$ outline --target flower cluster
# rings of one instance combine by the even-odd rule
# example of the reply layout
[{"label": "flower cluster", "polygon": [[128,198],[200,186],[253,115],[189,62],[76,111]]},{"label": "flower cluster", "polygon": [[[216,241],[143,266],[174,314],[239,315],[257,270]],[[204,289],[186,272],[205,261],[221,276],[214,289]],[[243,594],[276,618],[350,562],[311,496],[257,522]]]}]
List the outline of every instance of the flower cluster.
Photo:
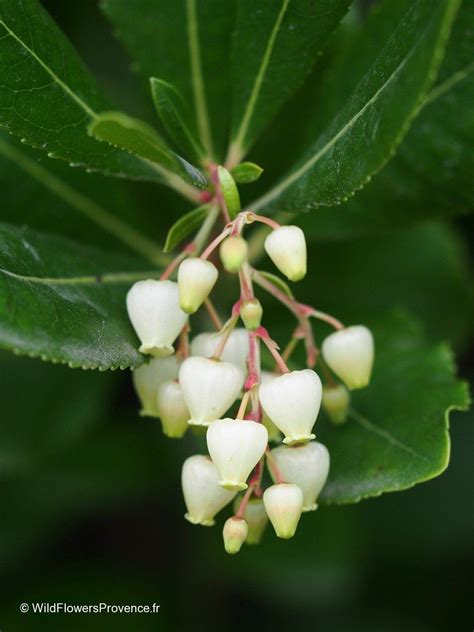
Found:
[{"label": "flower cluster", "polygon": [[[372,335],[364,325],[345,327],[333,317],[296,301],[283,280],[253,268],[248,259],[248,244],[243,235],[248,224],[262,222],[271,228],[263,246],[278,270],[290,281],[300,281],[307,272],[307,251],[304,233],[298,226],[281,226],[271,219],[246,211],[238,213],[233,220],[226,216],[224,203],[225,228],[198,255],[196,242],[189,245],[172,261],[159,280],[147,280],[136,282],[127,294],[127,306],[130,319],[140,340],[140,351],[152,358],[134,371],[133,379],[142,407],[141,414],[160,418],[164,432],[168,437],[181,438],[189,428],[205,429],[208,454],[191,455],[182,466],[182,487],[187,511],[185,518],[193,524],[212,526],[217,513],[233,501],[233,515],[224,523],[223,536],[226,552],[236,554],[244,543],[258,543],[269,519],[279,538],[292,538],[302,513],[316,510],[319,496],[328,476],[330,461],[328,449],[315,440],[314,426],[322,404],[334,424],[343,424],[347,419],[350,403],[349,390],[365,387],[370,380],[374,353]],[[257,284],[285,305],[297,319],[297,325],[283,354],[262,323],[263,309],[253,291]],[[217,251],[224,270],[239,277],[240,294],[227,321],[223,326],[209,297],[219,277]],[[189,316],[195,313],[205,305],[217,331],[201,333],[189,340]],[[320,351],[314,342],[311,318],[321,319],[336,329],[323,340]],[[305,343],[307,369],[289,370],[287,363],[299,340]],[[275,363],[274,371],[261,369],[262,343]],[[317,360],[326,385],[314,370]],[[269,485],[265,488],[265,462],[269,473]],[[169,280],[175,272],[178,280]],[[280,443],[271,449],[268,443]]]}]

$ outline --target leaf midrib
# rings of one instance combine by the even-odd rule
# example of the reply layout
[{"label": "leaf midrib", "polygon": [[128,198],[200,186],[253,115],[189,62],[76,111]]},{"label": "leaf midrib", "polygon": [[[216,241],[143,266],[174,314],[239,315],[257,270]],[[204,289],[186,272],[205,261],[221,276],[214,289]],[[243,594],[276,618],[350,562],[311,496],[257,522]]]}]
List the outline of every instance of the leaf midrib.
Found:
[{"label": "leaf midrib", "polygon": [[57,76],[54,72],[21,38],[16,35],[16,33],[9,28],[2,18],[0,22],[11,37],[13,37],[41,66],[63,90],[67,94],[92,118],[97,118],[97,113],[84,102],[76,93],[72,91],[70,87]]},{"label": "leaf midrib", "polygon": [[155,270],[149,271],[108,273],[104,274],[70,277],[41,277],[18,274],[4,268],[0,268],[0,273],[17,280],[27,283],[38,284],[50,286],[54,286],[58,285],[65,286],[88,285],[96,285],[94,286],[117,284],[126,284],[145,279],[158,279],[161,273]]},{"label": "leaf midrib", "polygon": [[244,114],[237,132],[232,144],[235,149],[233,151],[244,154],[246,150],[244,143],[247,132],[254,112],[261,88],[271,57],[273,50],[281,25],[283,19],[288,7],[290,0],[283,0],[281,7],[267,43],[258,72],[257,73]]}]

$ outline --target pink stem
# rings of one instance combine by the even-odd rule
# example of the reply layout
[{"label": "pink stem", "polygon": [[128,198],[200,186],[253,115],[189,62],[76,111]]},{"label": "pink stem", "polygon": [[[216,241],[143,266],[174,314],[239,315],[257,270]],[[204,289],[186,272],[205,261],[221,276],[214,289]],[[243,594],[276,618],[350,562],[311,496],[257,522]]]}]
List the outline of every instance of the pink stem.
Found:
[{"label": "pink stem", "polygon": [[276,463],[274,458],[270,450],[268,445],[265,453],[267,461],[268,466],[272,471],[277,484],[281,484],[285,482],[284,478],[280,469]]},{"label": "pink stem", "polygon": [[279,368],[282,373],[289,373],[290,371],[288,367],[279,353],[274,342],[270,338],[266,328],[260,327],[255,331],[259,337],[264,343],[272,355]]},{"label": "pink stem", "polygon": [[[248,371],[248,375],[245,385],[245,390],[251,390],[255,385],[260,383],[260,372],[259,349],[258,337],[254,331],[248,331],[249,339],[249,351],[247,359]],[[252,412],[256,412],[253,409]]]},{"label": "pink stem", "polygon": [[206,310],[207,310],[213,324],[217,331],[221,330],[223,325],[211,300],[209,298],[204,301]]},{"label": "pink stem", "polygon": [[247,215],[248,220],[263,223],[269,226],[274,230],[278,229],[281,225],[277,222],[268,217],[256,214],[252,213],[254,212],[248,212]]},{"label": "pink stem", "polygon": [[229,234],[231,230],[231,226],[229,227],[227,226],[207,247],[203,252],[199,258],[206,260],[209,256],[214,250]]}]

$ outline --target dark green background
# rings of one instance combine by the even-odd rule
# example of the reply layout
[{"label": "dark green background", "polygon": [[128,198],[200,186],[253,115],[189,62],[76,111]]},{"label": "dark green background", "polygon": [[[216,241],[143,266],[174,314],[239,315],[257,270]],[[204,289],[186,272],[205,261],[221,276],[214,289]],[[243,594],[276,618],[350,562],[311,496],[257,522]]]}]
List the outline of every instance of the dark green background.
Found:
[{"label": "dark green background", "polygon": [[[13,630],[276,630],[385,631],[430,632],[472,629],[473,513],[471,495],[474,436],[473,414],[451,414],[452,464],[442,477],[408,491],[345,507],[326,507],[306,517],[293,541],[278,541],[269,528],[260,547],[246,549],[232,558],[223,552],[220,529],[200,529],[185,523],[179,480],[182,460],[196,449],[193,436],[180,443],[166,440],[154,421],[139,419],[128,373],[91,373],[5,355],[0,355],[0,394],[2,405],[0,432],[0,630]],[[151,105],[128,69],[128,60],[114,39],[94,0],[49,0],[44,2],[116,103],[131,113],[152,118]],[[473,377],[472,318],[453,318],[459,304],[465,309],[463,292],[446,285],[446,302],[435,300],[436,314],[429,299],[437,293],[428,276],[420,274],[416,287],[395,298],[393,293],[404,281],[403,272],[390,278],[386,293],[378,294],[385,307],[400,305],[416,312],[431,339],[447,338],[458,347],[461,375]],[[32,601],[135,604],[160,603],[159,615],[87,616],[68,617],[20,614],[18,604]],[[130,185],[131,195],[138,195],[147,209],[159,194],[160,208],[171,209],[161,232],[179,213],[180,201],[150,185]],[[349,245],[322,244],[318,256],[323,262],[338,252],[362,261],[370,243],[366,237]],[[464,270],[472,270],[473,222],[463,217],[454,225],[453,240],[463,239]],[[73,236],[95,239],[79,220]],[[370,283],[383,283],[371,269],[367,263]],[[410,232],[399,238],[412,253]],[[343,265],[336,261],[335,273],[342,275]],[[152,231],[156,230],[153,217],[146,213]]]}]

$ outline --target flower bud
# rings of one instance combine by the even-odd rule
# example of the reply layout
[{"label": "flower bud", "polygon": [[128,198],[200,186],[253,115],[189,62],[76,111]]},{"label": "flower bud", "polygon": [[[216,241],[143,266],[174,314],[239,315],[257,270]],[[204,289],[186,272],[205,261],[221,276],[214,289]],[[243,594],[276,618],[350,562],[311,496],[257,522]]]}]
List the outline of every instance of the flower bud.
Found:
[{"label": "flower bud", "polygon": [[217,268],[210,262],[206,260],[198,258],[186,258],[180,265],[178,270],[179,304],[182,310],[189,314],[193,314],[199,309],[203,302],[207,299],[217,280],[218,274]]},{"label": "flower bud", "polygon": [[151,358],[149,362],[143,364],[132,372],[132,379],[142,407],[139,415],[144,416],[159,417],[157,406],[158,404],[157,398],[158,388],[161,383],[165,381],[177,378],[179,370],[179,362],[176,355],[163,358]]},{"label": "flower bud", "polygon": [[[242,328],[235,328],[230,335],[225,345],[221,358],[224,362],[228,362],[233,364],[239,368],[245,373],[247,372],[247,358],[249,350],[249,340],[248,332]],[[191,341],[190,350],[192,356],[198,356],[210,358],[215,352],[221,339],[221,335],[206,332],[198,335]]]},{"label": "flower bud", "polygon": [[241,268],[243,264],[247,259],[248,247],[246,240],[239,235],[227,237],[220,246],[220,256],[223,266],[227,272],[234,273],[238,272]]},{"label": "flower bud", "polygon": [[313,440],[315,436],[311,431],[317,417],[321,403],[322,391],[321,381],[316,373],[309,369],[294,371],[277,377],[269,383],[260,385],[259,392],[260,401],[265,411],[273,422],[285,435],[283,442],[289,444]]},{"label": "flower bud", "polygon": [[[277,428],[263,408],[262,422],[267,429],[269,437],[269,442],[274,442],[281,443],[281,431]],[[278,377],[278,374],[273,373],[269,371],[261,371],[260,380],[262,384],[268,384]]]},{"label": "flower bud", "polygon": [[239,552],[248,535],[248,527],[246,522],[244,519],[233,516],[225,522],[223,530],[223,539],[226,552],[230,554],[235,554]]},{"label": "flower bud", "polygon": [[202,455],[195,455],[185,460],[182,470],[182,486],[187,512],[184,517],[191,523],[206,526],[211,526],[215,524],[214,516],[235,497],[235,492],[223,489],[219,484],[219,477],[216,469],[209,457]]},{"label": "flower bud", "polygon": [[220,486],[230,490],[242,490],[248,487],[246,481],[250,473],[264,454],[268,440],[268,434],[266,429],[262,424],[249,420],[232,419],[228,418],[215,421],[209,426],[207,433],[207,444],[210,456],[216,467],[220,477]]},{"label": "flower bud", "polygon": [[289,539],[295,534],[298,523],[301,516],[303,504],[303,492],[297,485],[289,483],[282,483],[273,485],[265,490],[263,497],[265,509],[278,537],[285,539]]},{"label": "flower bud", "polygon": [[141,342],[140,352],[159,357],[171,355],[174,351],[172,344],[180,332],[189,317],[179,308],[178,287],[176,283],[169,281],[144,280],[136,282],[129,291],[126,298],[128,314],[134,328]]},{"label": "flower bud", "polygon": [[344,385],[340,384],[334,386],[323,386],[322,403],[323,408],[331,420],[335,424],[343,424],[347,419],[350,401],[350,393]]},{"label": "flower bud", "polygon": [[181,438],[185,433],[188,427],[189,412],[184,400],[181,387],[177,380],[170,380],[159,384],[157,396],[157,408],[162,424],[164,434],[171,438]]},{"label": "flower bud", "polygon": [[243,372],[231,363],[194,356],[186,358],[180,369],[179,378],[183,395],[190,414],[189,424],[206,426],[222,416],[234,402],[238,396],[243,386],[244,378]]},{"label": "flower bud", "polygon": [[[262,499],[258,498],[251,498],[246,505],[243,515],[248,527],[248,534],[245,543],[249,545],[259,544],[268,522],[268,517]],[[240,496],[235,499],[234,506],[234,511],[237,512],[240,506],[242,500],[242,496]]]},{"label": "flower bud", "polygon": [[374,346],[372,334],[369,329],[362,325],[358,325],[339,330],[326,337],[322,344],[322,353],[327,364],[346,385],[351,390],[366,387],[370,380],[374,356]]},{"label": "flower bud", "polygon": [[254,298],[243,302],[240,311],[240,315],[243,322],[247,330],[255,330],[260,326],[263,313],[263,309],[259,300]]},{"label": "flower bud", "polygon": [[267,253],[277,268],[291,281],[299,281],[306,275],[307,267],[307,257],[305,236],[301,228],[294,226],[282,226],[272,231],[267,237],[264,245]]},{"label": "flower bud", "polygon": [[303,512],[315,510],[317,506],[316,501],[326,481],[328,475],[330,462],[328,450],[323,444],[316,442],[312,442],[297,446],[287,446],[283,445],[273,449],[271,453],[285,481],[296,484],[303,492]]}]

